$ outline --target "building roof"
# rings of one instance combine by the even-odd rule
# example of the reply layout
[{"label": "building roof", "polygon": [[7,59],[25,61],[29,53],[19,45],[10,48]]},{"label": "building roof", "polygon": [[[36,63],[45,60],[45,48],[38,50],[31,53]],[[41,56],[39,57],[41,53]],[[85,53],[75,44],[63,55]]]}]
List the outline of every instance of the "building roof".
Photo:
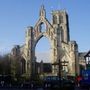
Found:
[{"label": "building roof", "polygon": [[79,55],[79,57],[83,57],[88,53],[86,52],[80,52]]},{"label": "building roof", "polygon": [[89,50],[84,57],[90,57],[90,50]]}]

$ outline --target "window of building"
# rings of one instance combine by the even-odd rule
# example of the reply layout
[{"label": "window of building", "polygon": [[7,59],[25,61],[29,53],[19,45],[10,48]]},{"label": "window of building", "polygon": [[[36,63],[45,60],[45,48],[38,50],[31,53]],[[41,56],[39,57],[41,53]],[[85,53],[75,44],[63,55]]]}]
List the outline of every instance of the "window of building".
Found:
[{"label": "window of building", "polygon": [[59,23],[63,23],[63,16],[61,14],[59,17]]},{"label": "window of building", "polygon": [[42,22],[40,25],[40,32],[45,32],[46,30],[46,25]]},{"label": "window of building", "polygon": [[57,24],[57,16],[54,15],[53,18],[53,24]]}]

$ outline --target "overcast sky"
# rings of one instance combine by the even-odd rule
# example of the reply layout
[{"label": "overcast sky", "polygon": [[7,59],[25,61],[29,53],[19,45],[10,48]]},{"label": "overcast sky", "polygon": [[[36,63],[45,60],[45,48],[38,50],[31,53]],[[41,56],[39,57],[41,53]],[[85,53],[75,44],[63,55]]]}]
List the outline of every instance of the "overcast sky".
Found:
[{"label": "overcast sky", "polygon": [[[69,16],[69,23],[70,35],[70,39],[73,40],[77,41],[79,47],[79,51],[88,51],[90,48],[90,0],[0,0],[0,50],[1,54],[4,53],[9,52],[11,48],[15,45],[20,44],[18,45],[23,45],[25,41],[25,30],[27,26],[34,26],[37,21],[39,17],[39,10],[41,5],[44,4],[47,14],[47,19],[50,20],[51,20],[51,11],[54,10],[58,10],[65,9],[67,12]],[[49,51],[50,47],[48,40],[44,39],[43,39],[39,42],[38,43],[36,49],[37,52],[45,52]]]}]

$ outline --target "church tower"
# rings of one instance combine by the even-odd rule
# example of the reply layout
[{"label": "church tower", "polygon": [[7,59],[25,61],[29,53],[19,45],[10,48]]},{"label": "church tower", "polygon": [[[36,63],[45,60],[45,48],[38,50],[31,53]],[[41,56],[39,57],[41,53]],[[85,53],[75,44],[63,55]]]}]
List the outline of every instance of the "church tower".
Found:
[{"label": "church tower", "polygon": [[69,33],[69,29],[68,16],[66,12],[67,11],[62,11],[56,10],[58,11],[52,11],[52,25],[60,30],[60,36],[61,42],[63,42],[68,43],[70,40]]}]

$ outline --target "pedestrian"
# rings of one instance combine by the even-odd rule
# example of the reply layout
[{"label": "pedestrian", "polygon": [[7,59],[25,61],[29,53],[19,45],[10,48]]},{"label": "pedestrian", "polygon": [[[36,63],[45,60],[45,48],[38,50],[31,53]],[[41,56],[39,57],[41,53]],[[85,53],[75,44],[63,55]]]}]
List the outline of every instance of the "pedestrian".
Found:
[{"label": "pedestrian", "polygon": [[80,86],[80,81],[82,80],[82,76],[80,75],[76,77],[76,83],[79,88]]}]

